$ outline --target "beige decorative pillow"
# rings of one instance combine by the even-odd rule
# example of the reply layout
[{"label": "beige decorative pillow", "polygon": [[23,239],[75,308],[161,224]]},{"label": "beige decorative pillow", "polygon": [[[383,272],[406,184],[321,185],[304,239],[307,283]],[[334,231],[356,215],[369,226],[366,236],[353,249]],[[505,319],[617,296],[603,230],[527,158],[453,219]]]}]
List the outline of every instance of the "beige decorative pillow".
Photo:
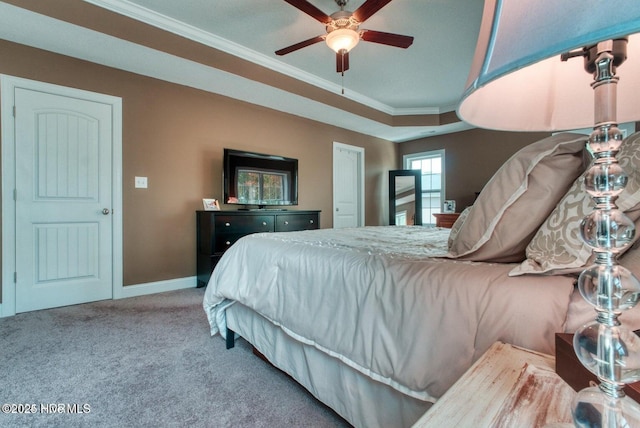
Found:
[{"label": "beige decorative pillow", "polygon": [[[535,235],[526,250],[527,259],[519,266],[510,271],[511,276],[526,274],[562,274],[579,271],[588,264],[593,251],[582,241],[579,232],[579,225],[583,218],[593,210],[594,202],[583,189],[584,174],[576,181]],[[621,166],[629,176],[628,185],[617,200],[618,207],[628,215],[631,220],[635,222],[640,216],[640,211],[636,207],[640,202],[640,133],[636,133],[626,138],[617,157]]]},{"label": "beige decorative pillow", "polygon": [[450,249],[452,246],[454,241],[458,234],[470,211],[471,207],[467,207],[461,212],[459,217],[456,220],[452,226],[451,229],[448,240],[448,248]]},{"label": "beige decorative pillow", "polygon": [[447,257],[478,261],[509,262],[520,262],[525,259],[525,251],[527,244],[570,186],[585,168],[585,135],[562,133],[544,139],[525,147],[512,156],[496,173],[484,188],[476,200],[467,217],[452,241]]}]

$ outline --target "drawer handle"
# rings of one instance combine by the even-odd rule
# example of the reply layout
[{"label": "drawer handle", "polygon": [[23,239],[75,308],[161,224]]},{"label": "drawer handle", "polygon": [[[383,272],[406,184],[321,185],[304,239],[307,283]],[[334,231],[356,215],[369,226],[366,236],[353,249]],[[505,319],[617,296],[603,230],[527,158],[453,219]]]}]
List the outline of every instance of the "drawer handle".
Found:
[{"label": "drawer handle", "polygon": [[290,223],[287,221],[285,221],[284,224],[287,225]]},{"label": "drawer handle", "polygon": [[231,242],[230,241],[226,241],[225,243],[227,246],[231,245]]},{"label": "drawer handle", "polygon": [[314,220],[312,219],[309,220],[310,224],[314,224]]},{"label": "drawer handle", "polygon": [[267,224],[264,220],[262,223],[263,226],[266,226]]},{"label": "drawer handle", "polygon": [[229,221],[228,223],[227,221],[225,224],[226,227],[229,227],[230,225]]}]

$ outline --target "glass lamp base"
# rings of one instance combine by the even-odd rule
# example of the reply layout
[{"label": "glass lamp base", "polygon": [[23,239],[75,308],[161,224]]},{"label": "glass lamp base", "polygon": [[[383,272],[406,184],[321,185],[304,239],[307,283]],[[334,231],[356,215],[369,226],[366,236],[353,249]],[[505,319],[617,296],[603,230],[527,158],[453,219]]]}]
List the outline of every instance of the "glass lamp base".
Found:
[{"label": "glass lamp base", "polygon": [[613,398],[604,393],[599,387],[591,387],[581,390],[576,396],[573,403],[572,413],[575,427],[584,428],[627,428],[640,427],[640,405],[629,397]]}]

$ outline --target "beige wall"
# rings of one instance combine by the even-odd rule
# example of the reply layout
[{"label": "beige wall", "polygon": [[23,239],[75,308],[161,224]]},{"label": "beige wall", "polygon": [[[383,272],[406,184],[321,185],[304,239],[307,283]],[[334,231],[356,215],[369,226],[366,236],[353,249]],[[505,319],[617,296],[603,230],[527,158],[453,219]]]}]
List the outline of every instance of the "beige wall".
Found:
[{"label": "beige wall", "polygon": [[[279,154],[299,159],[300,175],[299,209],[320,209],[322,228],[332,227],[332,146],[334,141],[365,148],[366,226],[387,224],[388,170],[401,167],[402,154],[445,148],[447,199],[456,199],[460,208],[473,202],[473,196],[509,156],[520,148],[547,134],[519,134],[474,130],[399,144],[390,142],[186,87],[180,86],[0,40],[0,73],[117,96],[123,98],[123,156],[124,284],[128,285],[193,276],[195,272],[195,210],[202,208],[202,197],[221,197],[222,154],[225,147]],[[149,180],[149,189],[134,189],[134,176],[146,176]]]},{"label": "beige wall", "polygon": [[475,196],[475,192],[479,192],[496,171],[510,156],[523,147],[549,135],[549,133],[514,133],[475,129],[457,133],[432,137],[400,144],[398,168],[400,169],[403,155],[433,150],[445,149],[445,170],[446,174],[445,189],[446,193],[445,198],[456,200],[456,211],[460,212],[465,207],[473,203]]},{"label": "beige wall", "polygon": [[[299,158],[299,209],[321,209],[321,228],[332,227],[332,147],[334,141],[365,148],[366,225],[385,224],[387,208],[386,172],[397,164],[397,144],[186,87],[180,86],[0,40],[0,73],[117,96],[123,98],[123,160],[124,284],[129,285],[191,276],[195,276],[195,210],[202,209],[202,197],[221,198],[222,154],[225,147],[282,155]],[[148,189],[134,189],[134,176],[148,176]]]}]

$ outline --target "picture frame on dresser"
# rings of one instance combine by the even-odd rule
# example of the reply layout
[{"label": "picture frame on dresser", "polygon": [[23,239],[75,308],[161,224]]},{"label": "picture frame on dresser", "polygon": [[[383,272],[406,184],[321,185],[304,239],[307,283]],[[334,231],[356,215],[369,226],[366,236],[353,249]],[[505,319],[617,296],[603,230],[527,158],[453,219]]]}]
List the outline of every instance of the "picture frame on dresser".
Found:
[{"label": "picture frame on dresser", "polygon": [[203,202],[204,210],[207,211],[218,211],[220,210],[220,206],[218,200],[214,199],[211,199],[203,198]]},{"label": "picture frame on dresser", "polygon": [[445,200],[443,206],[443,213],[455,213],[456,207],[456,201],[454,200]]}]

